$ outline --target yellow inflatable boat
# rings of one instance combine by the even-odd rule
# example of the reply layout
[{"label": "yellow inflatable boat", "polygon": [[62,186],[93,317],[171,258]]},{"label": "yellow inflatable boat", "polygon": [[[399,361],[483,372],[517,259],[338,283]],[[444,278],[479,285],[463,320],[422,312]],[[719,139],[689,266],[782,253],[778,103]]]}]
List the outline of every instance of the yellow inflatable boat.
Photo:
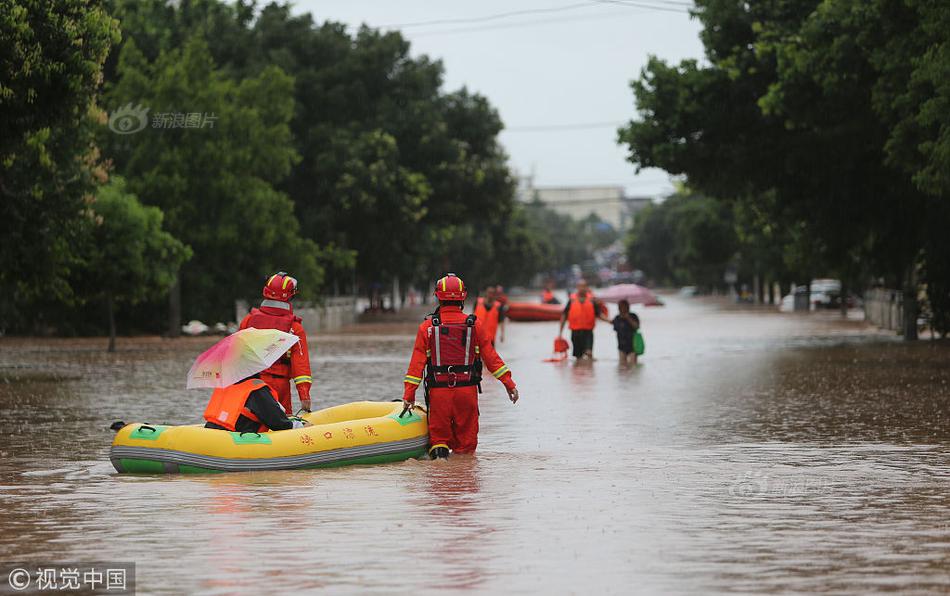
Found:
[{"label": "yellow inflatable boat", "polygon": [[289,430],[260,433],[242,433],[211,429],[200,426],[171,426],[136,423],[126,425],[117,432],[110,453],[110,459],[119,473],[195,473],[316,468],[399,461],[424,455],[428,441],[426,411],[419,406],[401,417],[402,402],[364,402],[341,405],[302,415],[312,426]]}]

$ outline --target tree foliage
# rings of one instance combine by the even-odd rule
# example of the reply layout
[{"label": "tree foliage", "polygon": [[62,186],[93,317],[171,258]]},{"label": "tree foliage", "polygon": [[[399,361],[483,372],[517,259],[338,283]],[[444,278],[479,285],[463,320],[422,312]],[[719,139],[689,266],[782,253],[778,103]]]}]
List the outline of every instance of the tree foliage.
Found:
[{"label": "tree foliage", "polygon": [[72,300],[74,296],[68,281],[71,269],[77,265],[76,250],[85,225],[96,182],[105,179],[97,149],[91,144],[94,122],[100,115],[93,102],[102,66],[112,43],[118,39],[118,25],[97,2],[74,0],[0,2],[0,138],[0,292],[5,298],[0,306],[0,329],[17,324],[32,301],[41,299]]},{"label": "tree foliage", "polygon": [[114,351],[115,337],[114,308],[124,305],[133,305],[166,292],[176,280],[179,268],[191,255],[191,251],[162,228],[163,214],[157,207],[143,206],[134,195],[128,192],[125,181],[119,177],[113,177],[108,183],[100,188],[93,207],[95,216],[83,256],[83,266],[76,284],[82,289],[82,295],[91,300],[100,301],[107,305],[110,331],[110,351]]},{"label": "tree foliage", "polygon": [[[494,234],[489,244],[503,246],[513,240],[499,235],[513,229],[504,223],[514,210],[513,185],[497,136],[502,128],[501,120],[485,98],[464,89],[444,93],[442,64],[425,56],[411,57],[409,43],[397,32],[381,32],[365,27],[351,33],[339,23],[316,24],[310,14],[292,15],[288,4],[269,3],[252,19],[245,4],[225,7],[210,1],[193,2],[172,12],[162,1],[116,2],[127,40],[142,44],[146,59],[155,59],[192,36],[207,38],[209,30],[223,33],[206,42],[215,62],[225,72],[249,78],[276,66],[294,78],[290,144],[300,158],[277,186],[292,199],[303,235],[321,245],[330,242],[341,251],[354,251],[356,271],[364,286],[397,278],[426,283],[434,274],[419,265],[447,259],[430,256],[446,247],[449,251],[448,265],[460,271],[484,269],[485,251],[453,251],[441,240],[448,235],[465,237],[468,228]],[[350,273],[331,266],[331,282],[350,282]],[[156,31],[157,21],[170,31],[164,35]]]},{"label": "tree foliage", "polygon": [[[182,295],[190,316],[218,320],[232,309],[234,299],[258,284],[267,270],[288,269],[305,281],[301,290],[308,294],[321,283],[320,250],[312,241],[302,238],[291,200],[274,186],[287,175],[299,158],[293,149],[290,125],[293,110],[292,79],[276,67],[267,67],[260,74],[237,81],[217,70],[204,39],[192,36],[181,49],[163,50],[153,62],[148,60],[133,41],[126,41],[119,58],[116,83],[109,86],[105,96],[109,106],[147,105],[152,113],[150,124],[136,134],[119,135],[110,130],[103,131],[103,145],[115,161],[115,170],[127,178],[129,187],[144,203],[160,207],[166,213],[168,230],[193,249],[194,257],[182,268]],[[157,114],[182,114],[199,113],[203,127],[152,127]]]},{"label": "tree foliage", "polygon": [[[402,34],[314,21],[310,14],[292,14],[290,4],[191,0],[105,0],[105,9],[99,2],[14,0],[0,6],[0,103],[6,116],[0,124],[0,184],[3,237],[0,328],[9,329],[26,309],[39,313],[36,325],[89,333],[87,312],[101,299],[123,304],[124,327],[154,331],[166,297],[187,316],[217,322],[230,317],[234,299],[256,294],[262,277],[277,269],[294,271],[305,297],[335,289],[357,291],[398,281],[422,285],[449,269],[468,276],[474,284],[527,282],[539,271],[558,270],[589,259],[591,251],[614,239],[598,222],[573,222],[539,206],[516,203],[514,181],[498,138],[503,123],[488,99],[467,89],[444,90],[443,64],[426,56],[414,56]],[[176,284],[141,281],[147,296],[100,292],[128,263],[93,248],[105,232],[121,239],[144,219],[155,222],[193,255],[179,267]],[[102,227],[94,203],[97,194],[118,228]]]},{"label": "tree foliage", "polygon": [[906,286],[908,321],[912,321],[918,258],[928,242],[925,225],[946,193],[939,171],[946,171],[948,140],[946,121],[948,46],[947,8],[934,2],[885,0],[786,0],[737,3],[726,0],[702,0],[696,3],[708,62],[684,61],[675,67],[653,58],[633,85],[639,117],[620,131],[620,140],[630,148],[629,159],[639,167],[659,167],[687,177],[690,186],[711,197],[735,203],[737,215],[747,224],[772,233],[739,239],[752,246],[775,243],[783,249],[783,260],[767,249],[756,266],[770,270],[785,263],[787,277],[793,269],[837,275],[847,283],[872,275]]},{"label": "tree foliage", "polygon": [[733,216],[729,205],[685,191],[671,196],[661,203],[649,207],[640,214],[627,239],[628,260],[634,268],[641,269],[651,278],[661,283],[694,284],[710,289],[722,284],[727,265],[734,260],[739,243],[733,224]]}]

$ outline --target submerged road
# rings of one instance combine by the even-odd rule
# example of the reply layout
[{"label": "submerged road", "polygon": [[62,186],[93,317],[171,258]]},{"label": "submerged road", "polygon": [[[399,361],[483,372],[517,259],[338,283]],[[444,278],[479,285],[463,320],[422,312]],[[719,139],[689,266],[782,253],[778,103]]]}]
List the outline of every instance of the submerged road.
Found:
[{"label": "submerged road", "polygon": [[[212,340],[123,340],[118,354],[105,354],[102,341],[0,339],[0,488],[0,561],[135,561],[139,593],[222,593],[324,589],[358,593],[463,590],[478,592],[621,593],[703,593],[718,591],[944,592],[950,585],[950,346],[922,343],[907,345],[831,314],[806,316],[724,308],[711,302],[671,298],[665,308],[639,309],[648,350],[638,367],[618,367],[612,329],[597,328],[594,363],[543,363],[556,333],[556,323],[512,324],[499,350],[514,372],[523,399],[511,406],[498,382],[486,380],[478,456],[341,469],[192,476],[119,477],[107,459],[111,420],[197,423],[208,394],[182,389],[189,364]],[[315,405],[399,398],[414,327],[394,324],[311,338],[316,366]]]}]

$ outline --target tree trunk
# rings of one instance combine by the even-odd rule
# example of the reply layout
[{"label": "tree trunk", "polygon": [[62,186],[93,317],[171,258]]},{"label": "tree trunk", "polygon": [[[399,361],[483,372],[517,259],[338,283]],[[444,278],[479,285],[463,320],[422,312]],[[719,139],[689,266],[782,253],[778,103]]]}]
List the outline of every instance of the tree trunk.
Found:
[{"label": "tree trunk", "polygon": [[116,329],[114,311],[114,300],[111,291],[107,296],[107,304],[109,328],[109,342],[107,351],[111,353],[116,351]]},{"label": "tree trunk", "polygon": [[914,341],[918,339],[917,320],[918,312],[916,267],[912,264],[904,278],[903,301],[903,328],[905,341]]},{"label": "tree trunk", "polygon": [[847,318],[848,312],[848,298],[849,288],[847,282],[842,279],[839,299],[840,301],[840,314],[842,318]]},{"label": "tree trunk", "polygon": [[391,301],[392,311],[396,312],[401,309],[399,303],[400,291],[400,285],[398,276],[394,276],[391,291]]},{"label": "tree trunk", "polygon": [[181,333],[181,302],[180,279],[180,273],[179,273],[169,291],[169,302],[168,337],[175,338],[179,337]]}]

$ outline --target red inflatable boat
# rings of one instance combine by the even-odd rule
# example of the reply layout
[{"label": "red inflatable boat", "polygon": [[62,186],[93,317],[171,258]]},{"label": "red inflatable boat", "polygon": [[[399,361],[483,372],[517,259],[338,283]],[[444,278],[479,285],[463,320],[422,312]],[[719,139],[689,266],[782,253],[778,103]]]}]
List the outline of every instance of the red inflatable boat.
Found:
[{"label": "red inflatable boat", "polygon": [[508,305],[507,318],[513,321],[529,322],[532,321],[559,321],[565,306],[560,304],[525,303],[511,302]]}]

